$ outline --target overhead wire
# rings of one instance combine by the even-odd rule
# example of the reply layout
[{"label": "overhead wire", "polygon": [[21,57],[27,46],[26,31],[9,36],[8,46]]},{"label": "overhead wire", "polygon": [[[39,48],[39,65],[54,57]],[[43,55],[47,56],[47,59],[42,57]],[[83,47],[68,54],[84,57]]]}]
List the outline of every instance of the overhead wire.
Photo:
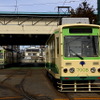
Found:
[{"label": "overhead wire", "polygon": [[0,5],[0,7],[16,7],[17,4],[17,7],[23,6],[27,6],[40,5],[51,5],[55,4],[64,3],[62,2],[50,3],[41,3],[37,4],[39,3],[29,4],[19,4],[18,6],[17,1],[18,0],[16,0],[16,4],[12,5]]},{"label": "overhead wire", "polygon": [[65,0],[64,2],[60,2],[50,3],[40,3],[28,4],[19,4],[18,6],[18,2],[19,1],[15,0],[16,2],[16,4],[12,5],[0,5],[0,7],[14,7],[27,6],[40,5],[51,5],[56,4],[60,4],[64,3],[62,4],[74,2],[78,2],[80,0],[75,1],[77,0],[73,0],[67,1]]},{"label": "overhead wire", "polygon": [[[59,2],[53,2],[49,3],[51,2],[47,3],[40,3],[26,4],[18,4],[18,0],[15,0],[15,4],[13,5],[0,5],[0,7],[4,7],[8,8],[6,7],[10,8],[13,7],[11,8],[15,8],[15,12],[18,12],[19,7],[32,6],[41,6],[45,5],[43,6],[48,5],[56,5],[54,4],[58,5],[60,4],[61,5],[62,3],[63,6],[69,3],[70,4],[74,2],[76,2],[85,1],[85,0],[66,0]],[[90,1],[91,0],[87,0],[86,1]]]},{"label": "overhead wire", "polygon": [[66,3],[77,2],[80,0],[75,1],[77,0],[73,0],[67,1],[66,0],[63,2],[64,1],[60,2],[50,3],[41,3],[37,4],[39,3],[29,4],[21,4],[18,6],[27,6],[40,5],[51,5],[56,4],[60,4],[64,3],[62,4]]},{"label": "overhead wire", "polygon": [[17,5],[0,5],[0,7],[15,7]]},{"label": "overhead wire", "polygon": [[67,0],[66,0],[63,2],[63,6],[64,6]]}]

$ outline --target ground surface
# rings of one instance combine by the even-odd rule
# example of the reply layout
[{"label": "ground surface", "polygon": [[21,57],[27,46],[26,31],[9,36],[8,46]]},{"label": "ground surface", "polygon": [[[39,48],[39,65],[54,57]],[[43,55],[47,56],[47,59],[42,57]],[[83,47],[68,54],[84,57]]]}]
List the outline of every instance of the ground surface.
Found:
[{"label": "ground surface", "polygon": [[21,67],[16,67],[4,69],[0,69],[0,100],[100,100],[100,93],[62,93],[58,92],[48,77],[47,77],[45,68],[43,66],[41,67],[37,67],[37,65],[32,66],[32,63],[31,66],[25,66],[23,63]]}]

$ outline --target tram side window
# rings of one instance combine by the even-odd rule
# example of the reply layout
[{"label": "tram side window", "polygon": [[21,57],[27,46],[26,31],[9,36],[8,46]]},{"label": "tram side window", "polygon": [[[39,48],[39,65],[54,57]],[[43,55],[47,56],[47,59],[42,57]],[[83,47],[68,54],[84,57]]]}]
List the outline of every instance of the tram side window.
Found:
[{"label": "tram side window", "polygon": [[1,51],[0,55],[0,59],[3,59],[3,53]]},{"label": "tram side window", "polygon": [[59,38],[57,36],[56,40],[57,50],[57,58],[59,55]]}]

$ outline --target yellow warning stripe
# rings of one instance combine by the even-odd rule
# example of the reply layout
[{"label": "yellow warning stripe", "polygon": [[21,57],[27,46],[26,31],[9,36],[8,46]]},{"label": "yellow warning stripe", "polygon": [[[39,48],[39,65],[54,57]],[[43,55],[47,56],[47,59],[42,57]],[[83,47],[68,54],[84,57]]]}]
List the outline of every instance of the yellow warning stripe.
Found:
[{"label": "yellow warning stripe", "polygon": [[94,99],[99,100],[100,100],[100,98],[75,98],[73,99],[78,100],[85,99],[83,100],[87,99],[90,100],[88,99],[92,100],[90,99],[96,100]]},{"label": "yellow warning stripe", "polygon": [[56,100],[70,100],[68,99],[53,99]]},{"label": "yellow warning stripe", "polygon": [[[96,98],[92,97],[94,98],[72,98],[75,100],[83,100],[81,99],[86,100],[92,100],[90,99],[95,100],[100,100],[100,98],[94,97]],[[70,100],[68,99],[53,99],[56,100]]]},{"label": "yellow warning stripe", "polygon": [[18,98],[22,98],[22,96],[17,96],[15,97],[4,97],[0,98],[0,100],[5,99],[11,99]]}]

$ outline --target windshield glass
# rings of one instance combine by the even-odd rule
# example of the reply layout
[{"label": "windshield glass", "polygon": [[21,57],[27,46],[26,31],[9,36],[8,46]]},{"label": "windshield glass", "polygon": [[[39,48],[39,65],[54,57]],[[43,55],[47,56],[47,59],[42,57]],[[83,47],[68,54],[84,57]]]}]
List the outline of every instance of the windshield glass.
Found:
[{"label": "windshield glass", "polygon": [[94,57],[98,56],[98,37],[96,36],[65,36],[64,39],[64,56],[67,57],[81,57],[79,58],[84,57]]}]

